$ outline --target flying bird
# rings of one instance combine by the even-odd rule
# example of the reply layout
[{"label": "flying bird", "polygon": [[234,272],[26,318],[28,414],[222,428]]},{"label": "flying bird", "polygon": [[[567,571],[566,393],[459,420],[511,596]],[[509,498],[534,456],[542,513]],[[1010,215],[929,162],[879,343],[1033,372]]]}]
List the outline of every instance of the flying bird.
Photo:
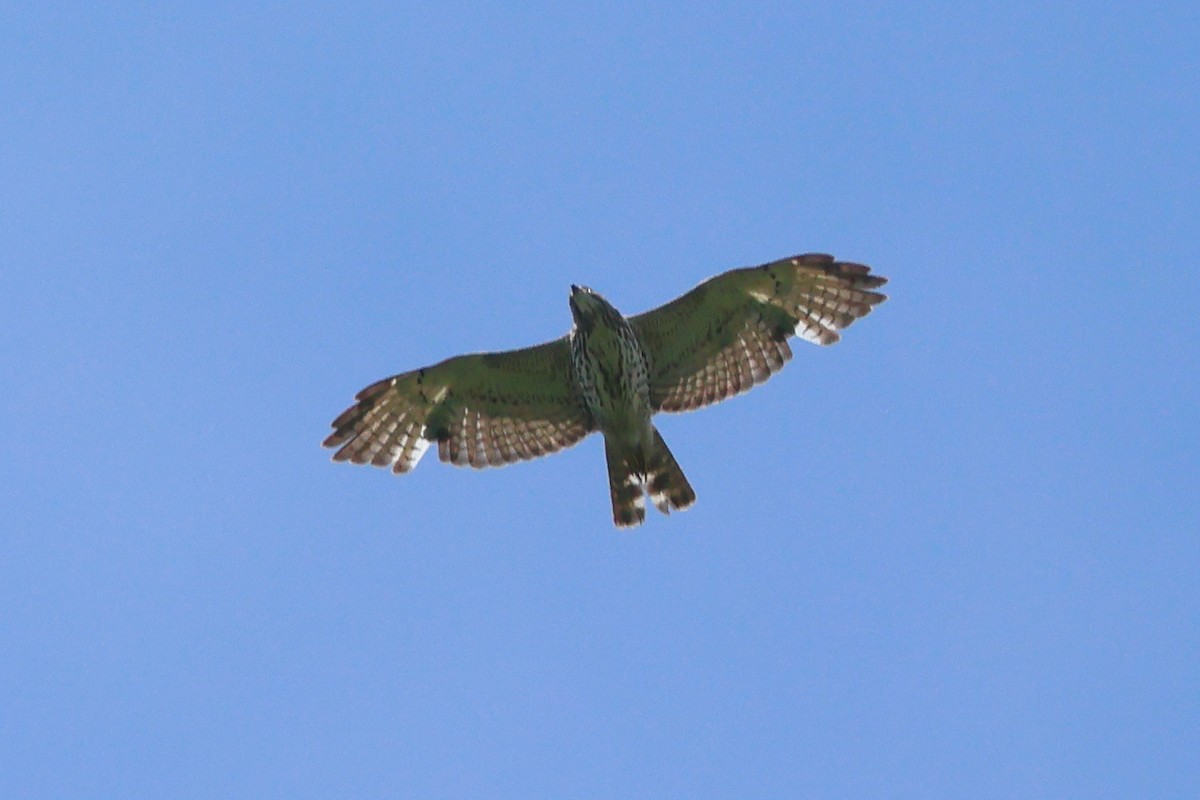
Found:
[{"label": "flying bird", "polygon": [[568,299],[575,325],[560,339],[524,349],[464,355],[378,381],[357,393],[356,403],[336,418],[323,446],[337,449],[332,459],[389,468],[398,474],[410,471],[434,442],[441,461],[480,468],[543,456],[575,444],[593,431],[603,433],[614,523],[624,528],[644,521],[646,493],[661,513],[688,508],[696,494],[651,419],[655,413],[691,411],[744,392],[781,369],[792,353],[787,340],[793,335],[822,346],[838,342],[839,332],[887,298],[874,290],[887,283],[862,264],[836,261],[826,254],[805,254],[753,267],[734,269],[716,276],[661,307],[627,318],[592,289],[573,285]]}]

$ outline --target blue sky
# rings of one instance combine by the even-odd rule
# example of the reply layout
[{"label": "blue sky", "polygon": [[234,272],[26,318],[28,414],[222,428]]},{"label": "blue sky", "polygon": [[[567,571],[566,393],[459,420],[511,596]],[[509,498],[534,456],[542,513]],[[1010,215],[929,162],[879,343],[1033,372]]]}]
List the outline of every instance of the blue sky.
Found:
[{"label": "blue sky", "polygon": [[[1200,425],[1197,420],[1200,15],[1194,4],[398,4],[43,4],[0,9],[0,348],[9,449],[0,494],[0,794],[7,798],[92,797],[721,797],[1194,797],[1200,789]],[[587,283],[629,314],[660,304],[720,270],[813,250],[867,263],[891,279],[888,302],[830,349],[796,343],[796,359],[764,388],[700,413],[658,419],[700,498],[694,508],[625,533],[611,528],[600,439],[536,462],[476,473],[425,460],[410,476],[333,464],[318,446],[333,418],[367,382],[462,352],[523,346],[559,336],[569,327],[568,284]]]}]

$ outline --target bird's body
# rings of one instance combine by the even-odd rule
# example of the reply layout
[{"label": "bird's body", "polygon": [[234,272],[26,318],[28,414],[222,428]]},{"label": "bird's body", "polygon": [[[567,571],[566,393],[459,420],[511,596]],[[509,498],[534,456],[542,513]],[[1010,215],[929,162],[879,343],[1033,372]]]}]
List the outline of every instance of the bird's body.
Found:
[{"label": "bird's body", "polygon": [[648,356],[630,322],[604,299],[589,289],[573,286],[570,302],[575,324],[569,335],[574,375],[586,408],[604,437],[614,521],[621,527],[640,523],[645,517],[644,497],[648,490],[655,505],[664,513],[689,506],[696,499],[692,488],[652,423]]},{"label": "bird's body", "polygon": [[570,301],[575,324],[569,336],[573,369],[585,406],[599,428],[609,436],[629,440],[631,444],[644,437],[652,412],[649,394],[649,368],[645,351],[628,321],[613,307],[597,294],[588,289],[573,286]]},{"label": "bird's body", "polygon": [[437,442],[441,460],[480,467],[540,456],[571,445],[595,430],[604,435],[614,522],[619,526],[638,525],[644,518],[644,494],[664,513],[691,505],[696,495],[650,418],[659,411],[688,411],[743,392],[780,369],[792,353],[786,340],[793,333],[820,345],[838,341],[837,332],[886,298],[873,290],[887,282],[862,265],[834,261],[830,256],[811,254],[720,274],[672,302],[629,319],[593,291],[573,285],[569,301],[575,325],[565,338],[522,350],[461,356],[375,383],[358,394],[357,403],[337,418],[324,446],[338,447],[334,459],[390,467],[398,474],[413,468],[429,443]]}]

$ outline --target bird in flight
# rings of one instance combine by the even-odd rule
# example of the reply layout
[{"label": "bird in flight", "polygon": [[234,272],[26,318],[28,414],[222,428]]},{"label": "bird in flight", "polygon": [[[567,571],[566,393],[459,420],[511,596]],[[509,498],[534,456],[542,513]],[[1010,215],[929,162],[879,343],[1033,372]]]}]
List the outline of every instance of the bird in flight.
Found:
[{"label": "bird in flight", "polygon": [[429,445],[436,442],[440,461],[482,468],[543,456],[572,445],[597,430],[604,438],[614,524],[621,527],[639,525],[645,518],[645,494],[662,513],[691,506],[696,494],[651,419],[655,413],[691,411],[744,392],[781,369],[792,353],[787,340],[793,335],[822,346],[838,342],[839,332],[887,298],[874,290],[887,282],[864,265],[837,261],[825,254],[806,254],[719,274],[664,306],[627,318],[591,289],[572,285],[569,302],[575,325],[560,339],[524,349],[463,355],[379,381],[358,392],[355,404],[338,416],[322,446],[337,449],[332,459],[389,468],[398,475],[414,468]]}]

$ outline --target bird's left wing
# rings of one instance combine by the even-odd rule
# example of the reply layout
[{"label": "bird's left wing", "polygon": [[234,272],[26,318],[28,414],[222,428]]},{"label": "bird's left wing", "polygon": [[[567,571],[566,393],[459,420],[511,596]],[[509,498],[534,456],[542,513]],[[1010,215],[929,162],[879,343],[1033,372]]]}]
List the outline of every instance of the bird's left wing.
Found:
[{"label": "bird's left wing", "polygon": [[865,265],[837,261],[825,254],[805,254],[755,267],[732,270],[705,281],[690,292],[658,308],[629,319],[649,357],[651,405],[658,411],[689,411],[741,393],[776,373],[792,355],[787,338],[794,334],[816,344],[827,345],[839,341],[838,331],[870,312],[871,308],[887,298],[874,290],[887,282],[883,277],[872,275]]},{"label": "bird's left wing", "polygon": [[458,465],[495,466],[548,454],[580,441],[594,426],[574,387],[568,339],[564,338],[521,350],[459,356],[425,368],[387,378],[361,390],[354,404],[332,422],[333,431],[322,444],[326,447],[338,447],[333,460],[389,467],[397,474],[412,470],[430,443],[437,442],[440,460]]}]

